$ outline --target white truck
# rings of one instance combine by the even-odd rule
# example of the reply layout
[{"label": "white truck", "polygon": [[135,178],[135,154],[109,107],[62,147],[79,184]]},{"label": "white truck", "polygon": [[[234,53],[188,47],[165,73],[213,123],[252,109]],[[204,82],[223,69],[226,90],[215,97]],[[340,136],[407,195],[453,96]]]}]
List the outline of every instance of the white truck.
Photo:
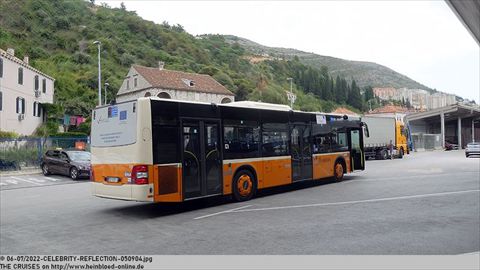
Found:
[{"label": "white truck", "polygon": [[365,158],[386,159],[391,157],[390,150],[390,146],[392,143],[393,151],[393,157],[402,158],[407,151],[406,134],[403,123],[395,119],[395,117],[377,116],[364,116],[360,119],[368,126],[369,133],[369,137],[364,136],[364,144]]}]

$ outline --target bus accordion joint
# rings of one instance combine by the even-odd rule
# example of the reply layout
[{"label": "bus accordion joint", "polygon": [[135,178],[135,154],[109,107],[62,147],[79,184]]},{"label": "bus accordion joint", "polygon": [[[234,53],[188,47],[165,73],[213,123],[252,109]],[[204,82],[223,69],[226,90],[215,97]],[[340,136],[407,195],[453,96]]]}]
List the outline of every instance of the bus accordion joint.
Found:
[{"label": "bus accordion joint", "polygon": [[132,169],[131,178],[133,183],[139,185],[143,185],[148,184],[148,166],[146,165],[134,165]]}]

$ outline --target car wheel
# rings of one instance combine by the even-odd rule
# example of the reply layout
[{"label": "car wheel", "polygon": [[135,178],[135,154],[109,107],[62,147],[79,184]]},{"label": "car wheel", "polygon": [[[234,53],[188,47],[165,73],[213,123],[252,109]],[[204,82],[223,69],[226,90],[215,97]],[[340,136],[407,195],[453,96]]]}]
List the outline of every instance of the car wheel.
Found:
[{"label": "car wheel", "polygon": [[344,175],[344,167],[342,162],[338,161],[337,161],[334,166],[334,178],[336,182],[340,182],[343,181]]},{"label": "car wheel", "polygon": [[78,169],[77,169],[74,167],[73,166],[70,170],[70,175],[71,179],[76,180],[78,179]]},{"label": "car wheel", "polygon": [[256,180],[253,174],[248,170],[241,170],[237,172],[234,178],[232,186],[233,192],[233,198],[238,202],[250,200],[256,192],[257,186]]},{"label": "car wheel", "polygon": [[42,167],[42,171],[43,175],[47,176],[50,175],[50,172],[47,164],[43,164]]}]

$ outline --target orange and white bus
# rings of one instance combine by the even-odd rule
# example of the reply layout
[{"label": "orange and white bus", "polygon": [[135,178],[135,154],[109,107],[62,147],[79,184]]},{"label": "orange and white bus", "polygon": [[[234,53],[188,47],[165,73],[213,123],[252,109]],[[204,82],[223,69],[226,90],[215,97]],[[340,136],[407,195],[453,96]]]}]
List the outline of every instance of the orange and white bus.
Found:
[{"label": "orange and white bus", "polygon": [[236,201],[250,200],[257,190],[307,180],[314,181],[332,177],[341,182],[345,173],[364,169],[363,126],[360,120],[338,115],[292,111],[289,106],[246,101],[223,104],[212,104],[162,99],[151,97],[97,108],[93,111],[91,139],[93,194],[100,197],[127,200],[153,202],[176,202],[218,195],[232,195]]}]

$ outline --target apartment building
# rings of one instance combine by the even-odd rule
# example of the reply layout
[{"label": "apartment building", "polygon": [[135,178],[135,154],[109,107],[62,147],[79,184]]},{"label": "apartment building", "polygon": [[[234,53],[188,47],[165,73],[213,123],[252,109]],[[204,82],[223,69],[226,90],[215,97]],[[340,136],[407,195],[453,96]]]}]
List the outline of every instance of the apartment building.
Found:
[{"label": "apartment building", "polygon": [[47,119],[42,104],[53,103],[54,87],[54,83],[55,79],[29,65],[29,60],[28,56],[24,56],[23,60],[16,57],[14,49],[8,48],[7,51],[0,49],[0,131],[12,131],[22,135],[31,135],[35,130],[39,126]]},{"label": "apartment building", "polygon": [[375,97],[376,96],[383,100],[394,100],[403,101],[401,100],[409,101],[412,107],[418,111],[422,111],[434,109],[454,104],[456,103],[455,95],[448,94],[440,92],[435,93],[431,94],[431,93],[423,89],[396,88],[388,87],[380,88],[382,87],[373,88]]}]

